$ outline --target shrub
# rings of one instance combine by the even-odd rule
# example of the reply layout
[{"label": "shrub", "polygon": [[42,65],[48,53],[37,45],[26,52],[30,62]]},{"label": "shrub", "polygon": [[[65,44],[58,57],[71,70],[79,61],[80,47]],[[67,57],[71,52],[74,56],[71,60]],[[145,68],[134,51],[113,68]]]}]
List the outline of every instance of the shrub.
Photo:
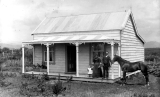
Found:
[{"label": "shrub", "polygon": [[58,77],[58,80],[56,81],[55,82],[51,87],[51,90],[53,94],[57,97],[58,97],[58,95],[63,93],[66,89],[66,87],[63,87],[62,81],[60,81],[60,74]]},{"label": "shrub", "polygon": [[5,77],[3,73],[1,71],[0,76],[0,87],[6,87],[10,85],[11,83],[4,81],[5,79]]},{"label": "shrub", "polygon": [[160,64],[156,63],[158,64],[147,64],[149,67],[149,73],[152,74],[157,77],[160,77]]},{"label": "shrub", "polygon": [[2,66],[5,61],[6,63],[6,58],[0,57],[0,69],[1,73],[2,71],[3,66]]},{"label": "shrub", "polygon": [[42,77],[39,79],[37,79],[37,85],[38,83],[37,88],[38,92],[41,92],[43,94],[44,91],[45,93],[46,84],[45,82],[47,81],[45,79],[42,74]]},{"label": "shrub", "polygon": [[[55,81],[54,84],[48,83],[45,82],[49,80],[49,78],[47,74],[45,74],[36,76],[32,74],[33,75],[23,74],[22,77],[23,78],[25,79],[22,81],[26,81],[30,83],[22,82],[20,87],[20,91],[19,91],[21,95],[28,96],[38,96],[36,95],[41,96],[39,95],[46,97],[46,96],[48,97],[50,95],[55,95],[56,97],[61,94],[63,94],[63,93],[66,89],[66,87],[64,87],[62,81],[60,80],[60,76],[59,74],[58,80]],[[25,80],[26,79],[28,80]]]},{"label": "shrub", "polygon": [[42,76],[42,80],[43,79],[47,81],[50,79],[48,75],[49,74],[43,74]]},{"label": "shrub", "polygon": [[66,76],[66,80],[69,84],[70,81],[72,81],[73,76],[68,76],[67,78]]},{"label": "shrub", "polygon": [[144,93],[140,94],[135,93],[130,97],[155,97],[155,95],[153,94],[150,95],[146,94],[142,94]]},{"label": "shrub", "polygon": [[47,92],[49,85],[46,84],[46,76],[48,76],[44,74],[42,75],[37,75],[31,74],[33,75],[27,74],[23,74],[22,77],[24,80],[25,81],[29,82],[30,83],[22,82],[20,90],[20,94],[26,96],[32,96],[41,95],[45,96],[49,94],[45,93]]},{"label": "shrub", "polygon": [[5,79],[4,75],[1,71],[0,74],[0,81]]},{"label": "shrub", "polygon": [[20,88],[19,93],[24,96],[31,97],[32,95],[32,91],[29,87],[29,84],[26,82],[21,82],[21,84]]}]

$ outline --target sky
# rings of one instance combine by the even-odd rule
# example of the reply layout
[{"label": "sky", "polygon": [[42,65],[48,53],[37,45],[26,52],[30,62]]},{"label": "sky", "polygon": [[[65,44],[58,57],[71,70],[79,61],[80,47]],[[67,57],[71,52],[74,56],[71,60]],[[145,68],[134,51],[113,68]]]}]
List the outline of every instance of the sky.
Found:
[{"label": "sky", "polygon": [[21,44],[22,42],[31,40],[32,38],[31,34],[38,25],[45,17],[50,16],[59,16],[83,14],[98,13],[104,12],[119,11],[130,9],[132,10],[133,16],[136,23],[136,26],[138,30],[138,32],[141,36],[146,42],[153,41],[160,42],[160,38],[159,40],[160,34],[160,0],[0,0],[0,43],[12,43]]}]

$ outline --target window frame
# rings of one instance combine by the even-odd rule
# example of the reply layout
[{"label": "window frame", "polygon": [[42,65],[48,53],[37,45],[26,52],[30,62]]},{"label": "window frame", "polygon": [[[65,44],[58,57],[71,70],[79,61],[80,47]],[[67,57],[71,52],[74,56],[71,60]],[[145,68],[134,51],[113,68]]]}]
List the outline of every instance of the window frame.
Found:
[{"label": "window frame", "polygon": [[[52,61],[49,60],[50,65],[55,65],[55,45],[50,45],[49,48],[49,54],[52,54],[52,58],[53,56]],[[44,61],[46,65],[47,62],[47,47],[45,46],[43,46],[43,63]],[[45,54],[46,52],[46,56]],[[49,57],[50,59],[50,56]],[[46,59],[46,60],[45,61],[45,59]]]},{"label": "window frame", "polygon": [[[49,62],[54,62],[54,51],[49,51],[49,55],[53,54],[52,55],[52,61],[49,60]],[[47,51],[44,51],[44,62],[47,62]],[[49,58],[50,60],[50,55]],[[45,53],[46,53],[46,54],[45,55]]]},{"label": "window frame", "polygon": [[[90,57],[90,63],[93,64],[93,61],[94,53],[102,53],[102,56],[97,55],[102,59],[106,50],[106,44],[104,43],[99,42],[101,43],[91,43],[90,47],[91,46],[90,54],[91,52]],[[103,50],[97,50],[97,51],[93,48],[94,44],[103,44]]]}]

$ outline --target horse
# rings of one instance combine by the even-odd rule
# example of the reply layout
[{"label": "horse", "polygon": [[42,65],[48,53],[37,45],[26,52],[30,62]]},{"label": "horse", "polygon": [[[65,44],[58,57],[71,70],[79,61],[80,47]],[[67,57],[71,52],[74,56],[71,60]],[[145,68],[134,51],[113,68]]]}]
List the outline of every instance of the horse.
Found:
[{"label": "horse", "polygon": [[117,55],[114,55],[114,57],[112,61],[112,64],[117,61],[118,62],[120,66],[122,71],[123,71],[123,76],[122,80],[123,78],[122,85],[125,85],[126,83],[126,73],[129,72],[133,72],[139,70],[141,71],[144,76],[146,81],[146,85],[149,85],[149,77],[148,70],[148,66],[143,63],[145,62],[139,61],[135,62],[131,62],[124,59]]}]

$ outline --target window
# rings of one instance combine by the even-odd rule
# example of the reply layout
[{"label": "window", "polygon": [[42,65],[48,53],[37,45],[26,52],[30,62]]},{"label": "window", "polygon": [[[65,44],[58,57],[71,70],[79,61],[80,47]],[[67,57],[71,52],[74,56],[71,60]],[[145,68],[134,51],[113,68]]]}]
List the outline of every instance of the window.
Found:
[{"label": "window", "polygon": [[[49,61],[53,62],[54,61],[53,56],[53,51],[50,51],[49,54]],[[47,59],[47,51],[44,51],[44,60],[46,63]]]},{"label": "window", "polygon": [[[50,65],[53,64],[54,64],[55,60],[55,53],[54,49],[55,47],[51,45],[50,44],[49,51],[49,59]],[[43,57],[43,61],[46,62],[47,62],[47,50],[46,46],[43,46],[43,52],[44,50]]]},{"label": "window", "polygon": [[105,47],[104,43],[92,43],[91,46],[91,63],[93,63],[93,60],[96,54],[98,54],[98,55],[102,60],[104,53],[104,48],[105,50],[104,46]]}]

